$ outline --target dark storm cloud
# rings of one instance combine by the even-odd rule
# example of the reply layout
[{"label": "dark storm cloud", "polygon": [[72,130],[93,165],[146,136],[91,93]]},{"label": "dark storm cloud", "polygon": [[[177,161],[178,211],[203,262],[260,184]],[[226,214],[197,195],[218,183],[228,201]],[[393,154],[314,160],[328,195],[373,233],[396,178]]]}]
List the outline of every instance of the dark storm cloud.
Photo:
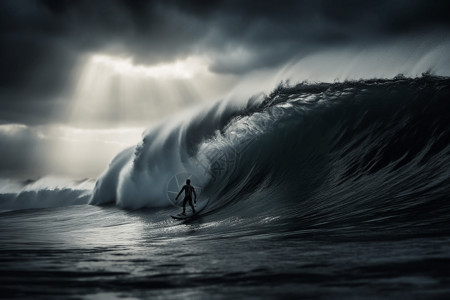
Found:
[{"label": "dark storm cloud", "polygon": [[450,26],[450,1],[405,0],[391,1],[324,0],[320,1],[122,1],[75,1],[55,0],[29,1],[1,0],[0,8],[0,119],[7,122],[44,123],[59,117],[56,113],[63,107],[73,70],[82,54],[100,52],[118,55],[124,54],[133,55],[136,62],[149,64],[181,58],[194,54],[208,56],[211,60],[210,68],[213,72],[243,74],[259,68],[275,66],[285,62],[294,57],[298,57],[332,45],[373,44],[407,35],[441,32],[447,33]]},{"label": "dark storm cloud", "polygon": [[244,72],[255,68],[273,65],[281,62],[285,62],[287,58],[312,52],[319,49],[334,45],[350,45],[359,43],[374,44],[406,35],[412,35],[416,32],[420,33],[441,30],[447,31],[450,27],[450,1],[363,1],[351,0],[341,1],[326,0],[322,1],[241,2],[228,2],[219,8],[220,13],[214,16],[214,23],[220,32],[216,37],[212,37],[208,47],[216,49],[216,53],[220,53],[221,49],[243,46],[249,49],[255,56],[245,68],[237,66],[230,69],[230,62],[218,60],[212,68],[219,72]]}]

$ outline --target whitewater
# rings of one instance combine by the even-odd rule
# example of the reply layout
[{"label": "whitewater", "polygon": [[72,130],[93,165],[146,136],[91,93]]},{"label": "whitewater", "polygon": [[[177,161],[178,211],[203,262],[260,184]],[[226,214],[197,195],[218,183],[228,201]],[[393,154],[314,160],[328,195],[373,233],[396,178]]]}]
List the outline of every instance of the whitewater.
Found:
[{"label": "whitewater", "polygon": [[[7,298],[120,298],[258,298],[303,297],[326,298],[441,298],[449,295],[450,235],[450,78],[424,74],[416,78],[369,79],[330,83],[282,83],[269,94],[260,93],[247,99],[230,97],[166,120],[146,130],[139,143],[118,153],[98,179],[55,183],[47,179],[24,183],[2,182],[0,193],[0,289]],[[197,218],[184,222],[171,219],[169,215],[181,210],[175,194],[186,178],[190,178],[199,193],[199,202],[207,205]]]}]

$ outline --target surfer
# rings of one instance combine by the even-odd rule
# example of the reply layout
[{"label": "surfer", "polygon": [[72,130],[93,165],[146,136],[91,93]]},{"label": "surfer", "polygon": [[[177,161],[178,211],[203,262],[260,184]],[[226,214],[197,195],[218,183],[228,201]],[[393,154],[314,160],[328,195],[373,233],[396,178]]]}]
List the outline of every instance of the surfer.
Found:
[{"label": "surfer", "polygon": [[183,202],[183,216],[185,213],[185,207],[187,202],[189,201],[189,205],[191,206],[193,213],[194,214],[195,214],[195,210],[194,206],[192,202],[192,194],[194,194],[194,203],[196,203],[197,197],[194,187],[190,185],[190,179],[186,179],[186,183],[180,191],[176,197],[176,201],[180,195],[183,191],[184,189],[185,193],[185,196]]}]

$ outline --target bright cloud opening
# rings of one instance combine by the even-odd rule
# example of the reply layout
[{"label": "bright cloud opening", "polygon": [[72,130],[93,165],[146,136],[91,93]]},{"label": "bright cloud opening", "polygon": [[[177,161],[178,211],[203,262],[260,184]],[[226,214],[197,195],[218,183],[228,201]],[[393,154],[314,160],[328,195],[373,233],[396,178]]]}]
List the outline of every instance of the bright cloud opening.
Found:
[{"label": "bright cloud opening", "polygon": [[93,63],[103,67],[109,68],[112,72],[125,75],[133,76],[157,78],[158,79],[189,79],[203,72],[207,72],[207,66],[204,60],[197,57],[190,57],[184,60],[178,60],[172,63],[153,65],[134,65],[132,58],[127,58],[115,57],[106,55],[96,54],[91,59]]}]

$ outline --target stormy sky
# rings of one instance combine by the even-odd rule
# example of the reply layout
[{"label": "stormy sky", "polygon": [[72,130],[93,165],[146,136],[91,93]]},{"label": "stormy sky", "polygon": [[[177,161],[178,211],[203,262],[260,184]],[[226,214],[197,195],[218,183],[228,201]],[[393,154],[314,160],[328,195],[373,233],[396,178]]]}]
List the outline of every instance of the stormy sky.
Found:
[{"label": "stormy sky", "polygon": [[[327,80],[369,77],[389,77],[401,73],[412,76],[428,71],[441,75],[450,75],[450,2],[438,0],[373,0],[241,1],[136,1],[114,0],[103,1],[25,0],[0,0],[0,176],[43,176],[63,170],[73,170],[72,165],[85,160],[92,167],[89,172],[75,172],[75,176],[95,176],[116,151],[139,138],[140,131],[153,122],[192,106],[220,99],[232,90],[247,84],[253,93],[270,90],[278,81],[292,78],[296,80]],[[55,153],[84,148],[84,155],[77,158],[55,157]]]}]

